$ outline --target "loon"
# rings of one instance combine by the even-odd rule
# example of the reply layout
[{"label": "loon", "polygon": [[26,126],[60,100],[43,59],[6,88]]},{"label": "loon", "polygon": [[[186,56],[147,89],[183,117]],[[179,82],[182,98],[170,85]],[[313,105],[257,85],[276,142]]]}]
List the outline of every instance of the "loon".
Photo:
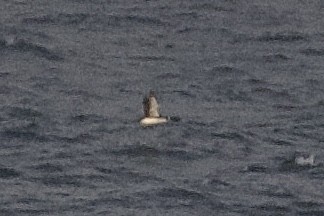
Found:
[{"label": "loon", "polygon": [[177,117],[175,117],[161,116],[159,112],[159,106],[156,99],[154,91],[150,91],[148,97],[144,97],[143,102],[143,109],[145,117],[140,120],[140,125],[145,127],[146,126],[153,126],[155,125],[167,123],[170,120],[174,121],[178,121],[181,119]]}]

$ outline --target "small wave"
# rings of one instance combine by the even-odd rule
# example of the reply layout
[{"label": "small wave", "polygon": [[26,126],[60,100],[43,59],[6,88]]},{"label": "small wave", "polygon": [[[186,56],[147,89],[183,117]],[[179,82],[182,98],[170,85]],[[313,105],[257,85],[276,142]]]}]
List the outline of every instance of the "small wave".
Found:
[{"label": "small wave", "polygon": [[19,198],[21,199],[17,199],[17,203],[27,204],[38,203],[43,203],[46,201],[34,198]]},{"label": "small wave", "polygon": [[171,57],[163,56],[130,56],[132,57],[127,57],[132,60],[145,61],[145,62],[152,61],[175,61],[175,59]]},{"label": "small wave", "polygon": [[[139,198],[135,199],[130,196],[123,196],[113,197],[109,194],[108,196],[92,199],[86,202],[86,206],[96,207],[97,206],[102,206],[102,205],[106,206],[108,202],[110,206],[114,206],[116,208],[121,207],[127,209],[131,208],[132,205],[132,207],[137,204],[138,204],[139,200]],[[110,209],[108,213],[105,212],[107,211],[102,211],[102,214],[96,214],[99,215],[107,215],[111,214],[111,210]],[[73,210],[74,212],[74,209],[70,209]]]},{"label": "small wave", "polygon": [[40,45],[34,44],[25,40],[21,39],[20,39],[11,44],[6,46],[8,49],[21,52],[30,52],[37,56],[44,58],[48,60],[55,61],[59,61],[63,60],[63,57],[52,51],[47,48]]},{"label": "small wave", "polygon": [[55,165],[50,163],[46,163],[44,164],[40,164],[34,167],[35,170],[36,168],[36,170],[48,173],[58,172],[62,172],[63,171],[63,167],[58,165]]},{"label": "small wave", "polygon": [[264,173],[268,172],[268,167],[262,164],[251,164],[253,165],[248,165],[248,166],[244,168],[243,172],[251,172],[256,173],[254,172],[259,173]]},{"label": "small wave", "polygon": [[72,25],[77,25],[85,21],[89,16],[89,15],[81,13],[69,14],[65,13],[61,13],[57,15],[48,15],[36,17],[31,17],[25,18],[21,21],[25,24],[53,24]]},{"label": "small wave", "polygon": [[181,96],[183,97],[196,98],[196,96],[190,92],[189,91],[181,90],[173,90],[172,93],[176,93]]},{"label": "small wave", "polygon": [[299,207],[300,208],[309,209],[314,208],[318,208],[322,206],[323,204],[317,202],[311,201],[297,201],[293,203],[295,205]]},{"label": "small wave", "polygon": [[254,39],[249,36],[249,35],[241,33],[237,33],[233,35],[232,39],[230,39],[230,42],[234,44],[239,43],[247,43],[253,40]]},{"label": "small wave", "polygon": [[22,120],[33,119],[42,117],[43,115],[42,113],[36,110],[29,108],[16,107],[12,107],[8,106],[9,107],[5,107],[1,110],[4,111],[9,117],[16,118]]},{"label": "small wave", "polygon": [[217,12],[229,12],[234,10],[232,8],[228,8],[212,4],[213,3],[195,3],[189,6],[190,11],[191,10],[201,10],[205,11],[207,10]]},{"label": "small wave", "polygon": [[324,167],[323,163],[318,163],[314,168],[310,170],[310,174],[311,178],[317,179],[324,180]]},{"label": "small wave", "polygon": [[0,168],[0,180],[1,178],[5,179],[10,178],[15,178],[20,176],[20,173],[15,170],[16,169],[8,168]]},{"label": "small wave", "polygon": [[247,92],[243,91],[237,91],[239,92],[232,90],[234,89],[230,89],[228,90],[224,93],[227,98],[228,99],[232,101],[241,101],[243,102],[252,101],[252,99],[248,94]]},{"label": "small wave", "polygon": [[190,125],[202,127],[208,126],[210,125],[206,122],[203,122],[191,120],[189,120],[188,123]]},{"label": "small wave", "polygon": [[122,27],[128,27],[145,26],[156,27],[167,26],[171,25],[167,22],[157,18],[147,16],[129,15],[121,16],[123,15],[91,15],[87,21],[85,25],[88,30],[97,31],[103,31],[108,27],[106,26],[119,28]]},{"label": "small wave", "polygon": [[135,182],[137,183],[142,182],[153,181],[162,182],[163,180],[157,177],[143,173],[133,171],[128,169],[124,167],[106,168],[101,167],[97,167],[96,170],[97,170],[101,173],[107,175],[109,180],[118,183],[122,178],[124,181],[131,182]]},{"label": "small wave", "polygon": [[118,155],[125,155],[133,157],[149,156],[150,157],[166,157],[178,160],[185,160],[183,161],[200,159],[201,155],[195,153],[191,153],[183,150],[160,150],[156,148],[148,146],[143,145],[139,145],[137,146],[129,146],[119,150],[113,150],[111,153]]},{"label": "small wave", "polygon": [[163,26],[167,25],[169,24],[159,19],[150,17],[148,16],[127,15],[125,16],[114,15],[110,15],[106,17],[104,17],[104,18],[109,25],[112,26],[131,25],[135,25],[139,24],[144,25]]},{"label": "small wave", "polygon": [[45,137],[45,138],[49,140],[62,142],[65,143],[84,143],[88,141],[88,140],[92,140],[96,138],[95,137],[87,133],[81,133],[83,134],[79,134],[73,137],[60,136],[54,135],[49,135]]},{"label": "small wave", "polygon": [[242,77],[247,75],[245,71],[241,70],[231,66],[226,65],[222,65],[220,66],[216,66],[212,68],[212,69],[208,71],[208,75],[212,76],[213,77],[223,77],[236,78],[238,79]]},{"label": "small wave", "polygon": [[158,191],[157,190],[157,195],[161,197],[168,198],[191,200],[202,200],[206,199],[203,194],[200,193],[196,191],[184,189],[182,188],[163,188]]},{"label": "small wave", "polygon": [[73,158],[73,154],[70,152],[60,151],[56,153],[55,153],[52,158],[53,159],[66,159],[71,160],[69,159]]},{"label": "small wave", "polygon": [[205,126],[213,128],[219,128],[222,123],[219,121],[211,121],[205,122],[207,121],[201,121],[189,120],[188,123],[189,124],[200,126]]},{"label": "small wave", "polygon": [[109,129],[102,128],[100,131],[102,132],[105,132],[109,134],[118,134],[128,129],[130,129],[125,126],[120,126],[115,128]]},{"label": "small wave", "polygon": [[289,213],[291,213],[291,209],[288,207],[279,205],[271,204],[264,204],[260,205],[252,206],[252,210],[253,209],[251,213],[253,214],[250,215],[255,215],[254,213],[258,213],[256,215],[269,215],[265,213],[270,213],[270,215],[286,215]]},{"label": "small wave", "polygon": [[35,178],[34,180],[39,181],[41,181],[44,185],[61,187],[61,186],[65,185],[77,187],[83,186],[80,180],[83,177],[80,175],[59,175],[61,176],[56,175],[54,176],[47,176],[39,178]]},{"label": "small wave", "polygon": [[44,15],[46,16],[32,17],[24,18],[22,21],[23,24],[45,24],[54,23],[54,21],[53,17],[49,15]]},{"label": "small wave", "polygon": [[276,104],[272,106],[274,107],[274,108],[278,110],[287,111],[291,111],[296,110],[300,107],[292,105]]},{"label": "small wave", "polygon": [[0,78],[4,78],[10,75],[10,73],[8,72],[0,72]]},{"label": "small wave", "polygon": [[168,72],[157,76],[156,78],[159,79],[176,79],[180,78],[180,75],[178,74]]},{"label": "small wave", "polygon": [[13,215],[18,211],[13,210],[15,209],[4,208],[0,208],[0,214],[3,215]]},{"label": "small wave", "polygon": [[282,32],[273,34],[268,32],[268,33],[265,34],[261,36],[257,37],[257,41],[264,42],[277,42],[275,41],[282,42],[291,42],[302,41],[306,41],[307,39],[307,37],[297,32],[286,32],[288,33]]},{"label": "small wave", "polygon": [[37,141],[44,142],[49,140],[46,137],[42,136],[35,132],[29,131],[25,131],[24,129],[18,128],[14,128],[16,129],[7,129],[1,132],[0,133],[0,137],[3,139],[10,139],[8,140],[15,139],[20,139],[26,141]]},{"label": "small wave", "polygon": [[119,150],[113,150],[112,153],[118,155],[127,155],[132,157],[147,156],[151,156],[156,157],[160,155],[161,153],[159,150],[153,147],[142,145],[139,145],[135,146],[129,146]]},{"label": "small wave", "polygon": [[211,134],[214,138],[215,137],[222,139],[235,140],[241,141],[247,139],[244,136],[236,132],[228,132],[218,133],[214,132]]},{"label": "small wave", "polygon": [[146,16],[138,16],[134,15],[131,15],[123,17],[123,19],[127,20],[133,23],[138,23],[142,24],[158,26],[167,25],[167,23],[159,19]]},{"label": "small wave", "polygon": [[269,138],[269,141],[275,145],[282,146],[293,146],[295,145],[291,142],[286,140],[278,139],[273,139]]},{"label": "small wave", "polygon": [[30,209],[20,207],[16,209],[14,209],[14,212],[18,212],[22,214],[33,215],[44,215],[49,214],[50,211],[47,209]]},{"label": "small wave", "polygon": [[267,62],[275,63],[278,62],[282,61],[286,61],[290,59],[289,57],[283,54],[279,54],[281,53],[277,54],[267,55],[263,56],[263,59]]},{"label": "small wave", "polygon": [[124,167],[106,168],[100,167],[96,167],[96,171],[97,170],[102,173],[105,174],[114,174],[122,172],[126,170],[126,168]]},{"label": "small wave", "polygon": [[319,49],[310,48],[302,50],[300,52],[305,55],[308,56],[324,56],[324,49]]},{"label": "small wave", "polygon": [[182,150],[167,150],[162,152],[165,157],[169,157],[174,159],[186,161],[195,160],[202,158],[203,156],[196,153],[192,153]]},{"label": "small wave", "polygon": [[250,84],[255,85],[265,85],[268,83],[265,81],[260,79],[254,78],[250,78],[246,81]]},{"label": "small wave", "polygon": [[214,175],[208,175],[203,182],[204,185],[210,185],[214,187],[228,187],[232,185],[228,182],[218,179],[218,177]]},{"label": "small wave", "polygon": [[252,89],[252,93],[254,93],[259,94],[263,96],[263,98],[272,98],[277,99],[279,98],[292,99],[292,97],[287,90],[277,91],[270,88],[264,87],[257,87]]},{"label": "small wave", "polygon": [[322,82],[320,80],[314,79],[306,79],[305,82],[306,86],[308,86],[310,88],[318,88],[322,87]]},{"label": "small wave", "polygon": [[324,210],[308,210],[306,211],[298,211],[298,215],[303,216],[323,216],[324,214]]},{"label": "small wave", "polygon": [[90,123],[96,123],[101,122],[106,120],[107,119],[102,116],[94,114],[81,114],[79,115],[78,115],[71,117],[71,119],[73,122]]},{"label": "small wave", "polygon": [[285,188],[282,188],[275,185],[269,185],[271,186],[266,187],[260,194],[267,196],[271,198],[294,198],[294,196],[292,192]]},{"label": "small wave", "polygon": [[169,49],[171,49],[175,47],[175,44],[171,43],[169,43],[165,45],[164,48]]},{"label": "small wave", "polygon": [[80,96],[84,98],[85,99],[95,99],[99,100],[103,99],[103,97],[99,95],[95,94],[93,94],[85,90],[79,89],[67,89],[69,90],[63,89],[65,90],[61,90],[59,91],[69,96],[73,95],[76,96]]},{"label": "small wave", "polygon": [[188,33],[200,30],[198,28],[190,27],[185,27],[183,28],[182,28],[178,30],[177,29],[177,33],[181,34]]},{"label": "small wave", "polygon": [[[1,94],[6,95],[11,93],[11,88],[8,87],[8,86],[2,85],[4,86],[0,86],[0,96]],[[1,74],[0,76],[1,78]]]},{"label": "small wave", "polygon": [[181,13],[176,13],[175,15],[176,17],[187,18],[192,18],[196,19],[197,18],[202,15],[198,15],[198,13],[196,12],[179,12]]},{"label": "small wave", "polygon": [[4,39],[0,39],[0,50],[3,49],[5,49],[7,45],[7,41]]},{"label": "small wave", "polygon": [[319,100],[317,103],[318,106],[324,107],[324,100]]}]

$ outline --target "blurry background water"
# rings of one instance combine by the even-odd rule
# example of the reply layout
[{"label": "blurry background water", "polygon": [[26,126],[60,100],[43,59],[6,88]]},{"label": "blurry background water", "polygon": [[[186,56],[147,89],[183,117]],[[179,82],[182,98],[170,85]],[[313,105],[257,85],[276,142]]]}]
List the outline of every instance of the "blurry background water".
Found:
[{"label": "blurry background water", "polygon": [[[236,215],[324,215],[324,169],[323,164],[324,146],[324,2],[320,0],[303,1],[299,0],[260,0],[243,1],[229,0],[211,1],[133,0],[129,1],[83,0],[0,0],[0,215]],[[141,98],[151,89],[156,90],[163,115],[180,116],[182,121],[152,128],[141,128],[137,122],[142,116]],[[315,166],[299,166],[293,163],[295,151],[315,154]]]}]

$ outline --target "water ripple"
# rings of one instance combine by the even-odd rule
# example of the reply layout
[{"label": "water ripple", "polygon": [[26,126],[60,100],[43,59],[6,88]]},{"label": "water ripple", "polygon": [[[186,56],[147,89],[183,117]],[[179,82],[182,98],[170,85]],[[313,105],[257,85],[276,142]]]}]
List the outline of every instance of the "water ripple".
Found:
[{"label": "water ripple", "polygon": [[14,178],[19,177],[21,174],[17,171],[14,169],[10,168],[0,167],[0,179],[3,178],[3,179]]},{"label": "water ripple", "polygon": [[297,32],[281,32],[273,34],[268,32],[263,35],[258,37],[257,40],[261,42],[292,42],[301,41],[305,41],[308,39],[307,36]]},{"label": "water ripple", "polygon": [[301,50],[300,52],[305,55],[308,56],[324,56],[324,49],[317,49],[313,48],[309,48],[307,49]]},{"label": "water ripple", "polygon": [[152,147],[144,145],[137,145],[135,146],[129,146],[122,149],[112,151],[112,154],[119,155],[126,155],[132,157],[139,157],[143,156],[148,157],[168,157],[174,159],[187,161],[188,160],[195,160],[201,158],[202,156],[196,153],[186,152],[188,151],[182,150],[162,150]]},{"label": "water ripple", "polygon": [[44,15],[46,16],[31,17],[25,18],[21,21],[25,24],[52,24],[71,25],[76,25],[81,23],[86,20],[89,16],[89,15],[81,13],[70,14],[64,13],[60,13],[57,15]]},{"label": "water ripple", "polygon": [[30,52],[39,57],[44,58],[51,61],[62,61],[64,58],[62,56],[55,52],[41,45],[35,44],[26,40],[22,39],[19,39],[13,42],[13,43],[6,46],[9,50],[12,50],[22,52]]},{"label": "water ripple", "polygon": [[63,171],[63,167],[59,165],[55,165],[50,163],[46,163],[44,164],[40,164],[34,167],[35,170],[36,168],[36,170],[48,173],[58,172],[62,172]]}]

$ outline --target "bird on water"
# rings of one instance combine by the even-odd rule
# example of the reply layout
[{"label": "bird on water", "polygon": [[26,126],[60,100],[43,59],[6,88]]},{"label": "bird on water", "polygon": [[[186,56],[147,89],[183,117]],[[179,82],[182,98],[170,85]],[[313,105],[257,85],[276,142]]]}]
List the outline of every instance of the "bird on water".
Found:
[{"label": "bird on water", "polygon": [[145,96],[143,100],[143,106],[144,116],[140,121],[140,125],[143,126],[152,126],[166,123],[171,120],[172,121],[179,121],[180,119],[179,117],[175,117],[161,116],[159,112],[159,106],[156,99],[154,91],[150,91],[148,96]]}]

